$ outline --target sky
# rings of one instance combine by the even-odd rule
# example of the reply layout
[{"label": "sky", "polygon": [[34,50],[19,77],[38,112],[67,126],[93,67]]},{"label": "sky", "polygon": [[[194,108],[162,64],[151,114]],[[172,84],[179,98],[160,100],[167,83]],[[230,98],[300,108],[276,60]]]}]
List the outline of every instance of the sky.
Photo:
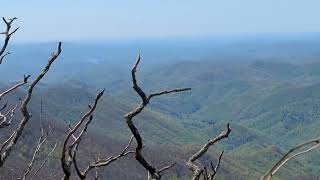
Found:
[{"label": "sky", "polygon": [[95,40],[109,38],[143,38],[166,37],[210,36],[221,35],[272,33],[279,32],[320,32],[320,13],[319,9],[320,5],[320,0],[112,0],[28,0],[24,1],[18,0],[8,0],[0,2],[1,6],[0,16],[9,17],[19,17],[16,25],[21,28],[14,39],[17,41],[44,41],[63,40],[61,41]]}]

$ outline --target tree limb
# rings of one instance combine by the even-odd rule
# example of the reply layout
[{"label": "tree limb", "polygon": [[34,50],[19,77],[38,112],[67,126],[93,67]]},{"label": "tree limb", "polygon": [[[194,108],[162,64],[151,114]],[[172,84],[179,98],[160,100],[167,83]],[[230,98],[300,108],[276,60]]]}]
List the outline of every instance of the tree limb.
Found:
[{"label": "tree limb", "polygon": [[0,94],[0,100],[6,95],[18,88],[23,85],[27,83],[28,79],[32,76],[31,75],[27,75],[27,76],[24,75],[23,81],[19,82],[21,83],[16,84],[7,90],[6,90]]},{"label": "tree limb", "polygon": [[38,76],[30,85],[28,89],[27,95],[25,97],[21,105],[21,111],[23,116],[18,126],[15,131],[11,134],[10,138],[6,140],[6,147],[1,149],[0,166],[1,168],[8,157],[18,141],[22,134],[26,125],[31,117],[28,110],[28,104],[31,99],[34,88],[38,83],[45,75],[49,70],[52,64],[59,56],[61,52],[61,42],[59,42],[57,52],[53,53],[47,64],[42,71]]},{"label": "tree limb", "polygon": [[48,154],[45,159],[37,169],[31,178],[31,180],[33,180],[44,166],[48,161],[52,155],[56,148],[58,143],[58,142],[57,140],[54,146],[53,146],[51,150]]},{"label": "tree limb", "polygon": [[[135,116],[142,112],[143,109],[148,105],[152,97],[168,94],[177,92],[181,92],[191,90],[191,88],[176,89],[170,90],[166,90],[161,92],[150,94],[148,97],[146,94],[140,87],[138,84],[136,77],[137,68],[141,59],[139,54],[135,63],[132,68],[131,73],[132,78],[133,88],[137,94],[141,97],[142,102],[134,109],[130,112],[125,115],[126,122],[130,130],[134,136],[136,140],[137,144],[135,151],[135,159],[147,170],[149,175],[148,176],[149,179],[157,179],[157,180],[161,179],[161,172],[158,170],[156,168],[146,161],[141,152],[143,145],[142,139],[138,130],[132,121]],[[173,166],[168,166],[168,168],[163,168],[166,170],[172,167]]]},{"label": "tree limb", "polygon": [[[82,136],[83,136],[86,131],[88,126],[92,120],[92,115],[94,112],[100,99],[102,96],[105,90],[104,90],[99,93],[98,94],[95,99],[94,104],[82,117],[74,127],[69,126],[69,131],[66,136],[64,141],[63,146],[61,157],[61,164],[64,174],[64,175],[63,179],[67,180],[70,179],[71,173],[71,168],[72,162],[76,162],[74,159],[78,145],[80,144]],[[85,123],[85,126],[78,137],[74,136],[74,134],[81,126],[81,125]],[[69,141],[72,136],[74,140],[69,146]],[[86,120],[89,118],[88,122]]]},{"label": "tree limb", "polygon": [[41,124],[40,125],[40,130],[41,134],[39,138],[36,146],[31,160],[27,167],[27,169],[25,170],[23,175],[21,179],[24,180],[26,180],[26,178],[30,172],[34,165],[34,163],[39,152],[44,143],[46,142],[51,133],[53,129],[49,125],[49,128],[47,132],[45,133],[43,128]]},{"label": "tree limb", "polygon": [[[191,157],[187,162],[186,164],[191,171],[193,171],[193,180],[199,180],[201,175],[204,171],[205,170],[201,168],[197,165],[194,162],[197,160],[207,152],[209,148],[221,140],[228,137],[231,131],[230,126],[229,124],[228,124],[225,130],[219,134],[219,135],[214,138],[209,140],[200,150],[193,155]],[[213,171],[216,171],[218,168],[220,163],[220,159],[222,156],[222,154],[221,153],[218,163],[217,168],[213,168]],[[217,172],[214,172],[214,176],[216,173]]]},{"label": "tree limb", "polygon": [[[317,139],[313,140],[307,141],[289,150],[274,166],[262,177],[261,176],[261,180],[271,180],[275,173],[276,174],[279,170],[280,168],[284,166],[287,162],[298,156],[309,152],[319,147],[320,145],[320,139]],[[306,147],[308,146],[312,146],[308,148],[301,150],[301,149]],[[295,151],[299,151],[295,153],[294,153]]]},{"label": "tree limb", "polygon": [[18,108],[19,104],[21,104],[21,99],[18,104],[17,104],[5,114],[2,114],[0,110],[0,129],[10,126],[12,122],[13,118],[15,114],[16,109]]},{"label": "tree limb", "polygon": [[0,55],[1,63],[4,58],[4,56],[7,56],[8,54],[3,55],[8,45],[9,41],[11,37],[19,28],[14,29],[12,32],[10,32],[12,27],[12,23],[18,18],[15,17],[11,19],[7,20],[3,17],[2,19],[6,25],[6,30],[4,32],[0,33],[1,34],[5,35],[4,42],[4,43],[0,49]]},{"label": "tree limb", "polygon": [[132,143],[134,137],[132,136],[129,141],[125,148],[122,151],[119,155],[115,156],[110,156],[109,158],[103,159],[98,158],[95,162],[91,163],[83,172],[80,172],[81,175],[85,177],[87,176],[89,172],[93,169],[97,169],[98,168],[107,166],[113,162],[130,154],[132,154],[136,152],[134,151],[128,151],[128,150]]}]

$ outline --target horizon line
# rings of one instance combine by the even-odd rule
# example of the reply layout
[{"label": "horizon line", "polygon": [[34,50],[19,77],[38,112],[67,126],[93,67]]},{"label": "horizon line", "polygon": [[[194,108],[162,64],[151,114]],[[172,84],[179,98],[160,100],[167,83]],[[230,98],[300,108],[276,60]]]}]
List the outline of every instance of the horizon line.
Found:
[{"label": "horizon line", "polygon": [[18,40],[13,37],[11,43],[13,45],[18,44],[16,45],[23,44],[43,44],[56,42],[60,41],[66,43],[84,43],[84,41],[87,41],[87,44],[98,43],[104,43],[104,41],[115,42],[113,41],[128,42],[138,40],[142,40],[146,41],[151,40],[175,40],[173,39],[179,40],[198,39],[200,40],[204,38],[215,39],[224,39],[235,38],[235,40],[245,38],[269,38],[273,36],[280,37],[293,36],[297,36],[320,35],[320,31],[316,31],[312,32],[261,32],[253,33],[249,32],[241,33],[223,33],[219,34],[201,35],[183,35],[161,36],[139,36],[133,37],[129,36],[127,37],[123,36],[115,37],[95,37],[73,38],[64,38],[66,39],[64,42],[63,38],[59,39],[35,40],[28,39]]}]

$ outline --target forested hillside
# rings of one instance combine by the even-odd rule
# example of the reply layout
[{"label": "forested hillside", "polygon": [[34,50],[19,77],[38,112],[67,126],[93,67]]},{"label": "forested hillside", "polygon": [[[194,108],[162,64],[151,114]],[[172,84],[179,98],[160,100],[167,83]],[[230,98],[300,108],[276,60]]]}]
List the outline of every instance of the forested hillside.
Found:
[{"label": "forested hillside", "polygon": [[[97,91],[106,87],[106,97],[102,100],[89,130],[90,137],[83,143],[83,157],[91,158],[85,151],[93,150],[111,154],[126,143],[130,134],[123,117],[138,101],[131,87],[130,69],[138,48],[144,60],[141,65],[141,71],[138,75],[141,84],[148,92],[175,87],[191,87],[192,91],[181,94],[157,98],[138,118],[137,124],[147,145],[146,153],[151,160],[167,164],[173,161],[179,163],[165,178],[181,179],[190,175],[184,165],[186,159],[202,144],[221,131],[229,121],[232,128],[232,135],[200,160],[205,164],[209,164],[210,160],[216,160],[221,150],[226,150],[218,178],[257,179],[279,159],[289,148],[306,140],[317,138],[320,134],[320,113],[320,42],[311,38],[291,36],[274,39],[272,37],[257,39],[253,37],[249,40],[240,39],[236,41],[220,40],[214,43],[210,40],[167,40],[154,45],[150,41],[133,46],[131,42],[120,43],[115,46],[108,44],[67,44],[62,59],[55,64],[53,72],[48,75],[36,90],[32,108],[36,118],[39,112],[39,105],[42,98],[45,117],[55,126],[56,134],[67,130],[69,122],[75,123],[86,109],[87,104],[93,100]],[[10,83],[21,76],[21,72],[33,72],[45,63],[44,58],[52,44],[41,45],[33,44],[31,49],[29,45],[14,45],[16,56],[8,57],[1,74],[11,75],[9,81],[1,80],[4,88]],[[296,178],[319,176],[319,167],[316,160],[320,157],[318,150],[288,163],[279,173],[277,177]],[[102,173],[116,174],[123,179],[141,179],[138,164],[127,158]],[[30,141],[37,136],[37,131],[33,131],[37,126],[36,119],[28,127],[27,133],[33,134],[22,141]],[[26,151],[27,147],[21,147],[16,157],[26,160],[32,155]],[[119,175],[119,169],[134,168],[130,174]],[[61,168],[53,159],[49,167]],[[33,63],[21,62],[21,57],[32,60]],[[317,33],[307,36],[318,37]],[[10,98],[18,99],[19,95]]]}]

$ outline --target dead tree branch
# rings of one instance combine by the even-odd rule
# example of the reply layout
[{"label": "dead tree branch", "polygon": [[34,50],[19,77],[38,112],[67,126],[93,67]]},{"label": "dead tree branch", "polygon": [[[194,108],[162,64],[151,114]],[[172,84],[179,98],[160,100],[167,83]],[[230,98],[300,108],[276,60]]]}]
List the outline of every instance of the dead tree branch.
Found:
[{"label": "dead tree branch", "polygon": [[271,180],[275,173],[276,174],[278,172],[281,167],[282,167],[289,161],[300,155],[307,153],[319,147],[320,145],[320,139],[314,139],[316,140],[311,140],[303,143],[289,150],[274,166],[262,177],[261,176],[261,180]]},{"label": "dead tree branch", "polygon": [[31,116],[28,110],[28,103],[30,102],[34,88],[38,83],[45,75],[49,70],[52,64],[59,56],[61,52],[61,42],[59,42],[57,51],[53,53],[47,64],[42,71],[37,77],[30,85],[28,89],[27,94],[22,102],[21,107],[22,116],[23,116],[18,126],[14,132],[11,135],[4,143],[1,149],[0,154],[1,152],[0,163],[0,167],[2,167],[5,161],[9,156],[23,132],[26,125],[31,117]]},{"label": "dead tree branch", "polygon": [[[83,136],[86,131],[88,126],[92,120],[93,118],[92,116],[97,106],[97,105],[105,90],[103,90],[97,95],[93,106],[89,106],[90,109],[86,112],[74,127],[69,126],[69,132],[68,132],[64,141],[63,146],[61,157],[61,163],[64,174],[64,175],[63,179],[67,180],[70,179],[71,173],[71,166],[74,161],[74,157],[76,153],[78,147],[81,141],[82,136]],[[73,135],[75,134],[75,133],[84,123],[84,127],[78,136]],[[70,143],[69,143],[71,136],[74,140]]]},{"label": "dead tree branch", "polygon": [[20,82],[16,84],[10,88],[6,90],[0,94],[0,100],[6,95],[10,93],[21,86],[26,84],[28,80],[31,76],[32,75],[28,75],[26,76],[24,75],[23,81]]},{"label": "dead tree branch", "polygon": [[[78,174],[78,175],[81,179],[82,176],[84,180],[85,179],[89,172],[94,169],[96,169],[97,173],[98,171],[100,169],[98,168],[107,166],[113,162],[130,154],[132,154],[136,152],[134,151],[128,151],[128,150],[132,143],[134,137],[132,136],[129,141],[125,148],[122,151],[119,155],[115,156],[110,156],[109,158],[103,159],[98,158],[97,160],[92,163],[82,172],[77,170]],[[76,169],[78,169],[77,167]],[[75,160],[75,157],[74,158]]]},{"label": "dead tree branch", "polygon": [[[96,179],[98,176],[100,167],[104,167],[119,159],[128,155],[134,153],[134,151],[130,151],[128,150],[133,141],[133,137],[131,137],[126,147],[122,151],[119,155],[115,156],[111,156],[105,159],[101,159],[99,158],[86,167],[82,172],[78,166],[77,159],[77,151],[80,144],[82,138],[87,130],[89,125],[93,118],[93,114],[97,106],[99,99],[103,96],[104,90],[98,94],[96,98],[93,106],[89,106],[89,110],[79,121],[73,129],[69,123],[69,131],[65,139],[64,144],[62,151],[61,163],[64,173],[63,179],[70,179],[71,173],[72,163],[80,180],[81,179],[86,179],[90,171],[94,169],[96,170]],[[84,126],[80,132],[78,136],[74,134],[79,130],[82,125]]]},{"label": "dead tree branch", "polygon": [[[192,156],[191,157],[186,164],[191,171],[193,171],[193,180],[199,180],[201,176],[201,175],[204,171],[204,169],[199,167],[199,166],[194,163],[197,160],[207,152],[209,148],[221,140],[228,137],[231,131],[230,126],[229,124],[228,124],[225,130],[220,134],[214,138],[209,140],[201,149]],[[219,158],[218,164],[217,165],[214,169],[212,165],[212,169],[214,173],[210,176],[214,176],[212,177],[213,179],[216,174],[216,172],[220,164],[220,160],[223,154],[221,154]]]},{"label": "dead tree branch", "polygon": [[54,146],[53,146],[51,150],[48,154],[45,159],[37,169],[33,175],[31,179],[32,180],[34,179],[41,170],[51,157],[56,148],[58,144],[58,142],[57,140]]},{"label": "dead tree branch", "polygon": [[29,174],[33,167],[37,156],[44,143],[45,143],[52,132],[53,130],[53,128],[49,126],[47,132],[45,132],[42,126],[41,121],[40,123],[40,130],[41,134],[37,142],[37,144],[33,153],[32,159],[31,160],[27,167],[27,168],[24,172],[21,179],[24,180],[26,180],[26,178]]},{"label": "dead tree branch", "polygon": [[219,156],[218,161],[215,167],[213,166],[213,162],[211,161],[210,163],[212,171],[212,173],[209,173],[206,167],[204,167],[204,173],[203,171],[204,180],[214,180],[216,179],[216,175],[218,170],[220,166],[221,160],[224,153],[224,151],[222,151],[222,152]]},{"label": "dead tree branch", "polygon": [[1,65],[5,57],[11,54],[10,52],[6,52],[5,54],[0,57],[0,63]]},{"label": "dead tree branch", "polygon": [[8,19],[8,20],[3,17],[2,19],[6,25],[6,30],[4,32],[0,33],[1,35],[2,33],[5,37],[4,40],[4,44],[2,46],[0,50],[0,60],[1,60],[0,64],[1,64],[5,56],[6,56],[11,53],[5,53],[4,55],[4,53],[6,50],[11,37],[19,28],[14,29],[11,33],[12,24],[17,18],[15,17],[11,19]]},{"label": "dead tree branch", "polygon": [[143,142],[139,132],[133,122],[133,118],[137,115],[142,112],[142,111],[149,103],[151,99],[151,98],[172,93],[181,92],[191,90],[191,88],[175,89],[171,90],[167,90],[147,95],[145,93],[140,87],[137,82],[136,76],[137,68],[140,62],[140,55],[138,55],[137,58],[136,62],[133,67],[131,73],[133,85],[133,88],[137,94],[141,97],[142,101],[139,105],[130,112],[125,115],[126,122],[135,139],[136,139],[137,145],[135,151],[135,159],[147,170],[149,175],[148,179],[154,179],[158,180],[161,179],[161,173],[162,172],[172,167],[173,166],[168,166],[168,168],[163,168],[162,171],[157,170],[156,168],[146,161],[144,157],[141,152],[141,151],[143,147]]},{"label": "dead tree branch", "polygon": [[17,104],[5,114],[2,114],[0,110],[0,129],[3,128],[10,126],[12,122],[13,118],[15,114],[15,112],[18,107],[21,103],[21,99],[18,104]]}]

